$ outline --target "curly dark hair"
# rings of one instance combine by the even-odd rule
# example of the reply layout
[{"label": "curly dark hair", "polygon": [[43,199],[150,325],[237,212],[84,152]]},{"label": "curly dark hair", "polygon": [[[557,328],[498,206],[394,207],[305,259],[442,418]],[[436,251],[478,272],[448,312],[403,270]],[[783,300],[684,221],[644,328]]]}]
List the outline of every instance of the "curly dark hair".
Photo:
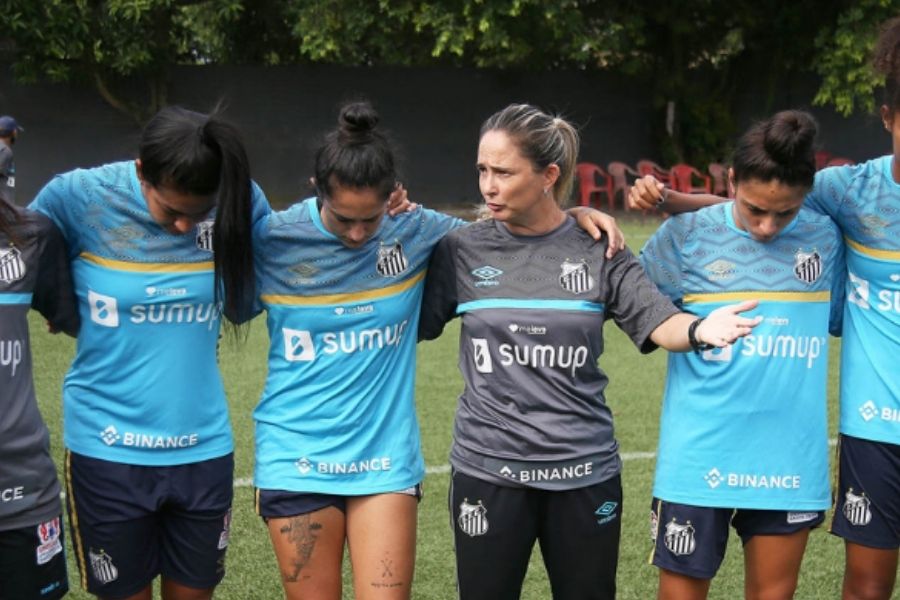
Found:
[{"label": "curly dark hair", "polygon": [[883,99],[883,103],[892,111],[900,109],[900,17],[894,17],[883,24],[874,50],[872,63],[877,72],[885,78]]}]

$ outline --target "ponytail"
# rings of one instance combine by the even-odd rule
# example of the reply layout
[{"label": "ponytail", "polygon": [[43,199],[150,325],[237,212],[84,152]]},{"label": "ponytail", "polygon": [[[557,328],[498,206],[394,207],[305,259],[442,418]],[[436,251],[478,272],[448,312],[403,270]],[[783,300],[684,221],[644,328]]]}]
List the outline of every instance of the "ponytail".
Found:
[{"label": "ponytail", "polygon": [[236,128],[216,114],[207,115],[172,106],[164,108],[149,121],[142,134],[139,150],[142,177],[152,186],[169,186],[183,193],[202,196],[216,195],[216,212],[213,235],[215,299],[222,302],[224,315],[233,323],[241,324],[250,318],[255,297],[255,278],[251,235],[252,227],[252,192],[249,163],[243,143]]}]

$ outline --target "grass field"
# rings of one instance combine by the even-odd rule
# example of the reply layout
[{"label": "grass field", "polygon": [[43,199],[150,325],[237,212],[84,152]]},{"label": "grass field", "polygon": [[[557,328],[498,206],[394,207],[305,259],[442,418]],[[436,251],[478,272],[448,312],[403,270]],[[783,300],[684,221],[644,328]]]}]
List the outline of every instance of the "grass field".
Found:
[{"label": "grass field", "polygon": [[[600,363],[612,379],[606,396],[616,418],[617,434],[625,460],[623,479],[625,499],[618,577],[619,598],[643,600],[655,597],[657,570],[646,564],[649,551],[649,507],[662,385],[665,374],[665,353],[661,351],[642,357],[613,324],[606,328],[607,347]],[[417,399],[425,459],[429,472],[425,481],[425,496],[420,505],[416,573],[413,598],[440,600],[454,597],[453,551],[446,499],[449,476],[446,468],[455,400],[462,386],[456,366],[458,328],[454,324],[439,340],[418,345]],[[253,513],[252,489],[249,485],[253,467],[253,427],[251,412],[261,390],[266,371],[267,338],[263,320],[255,321],[248,342],[242,345],[229,342],[223,344],[221,359],[235,435],[236,481],[233,527],[227,565],[228,572],[215,597],[225,599],[265,599],[281,597],[280,578],[262,521]],[[51,430],[54,456],[59,466],[62,462],[60,389],[63,375],[74,351],[73,341],[44,334],[44,326],[38,318],[31,319],[37,389],[42,411]],[[842,543],[821,528],[813,532],[803,566],[797,599],[839,598],[843,561]],[[731,599],[743,597],[741,542],[732,534],[725,563],[712,585],[710,598]],[[536,550],[521,597],[532,600],[550,599],[546,577]],[[639,249],[658,224],[655,219],[629,219],[622,222],[631,248]],[[834,434],[837,342],[831,347],[830,415]],[[72,599],[90,598],[80,590],[80,581],[68,547]],[[353,598],[349,579],[345,579],[345,598]]]}]

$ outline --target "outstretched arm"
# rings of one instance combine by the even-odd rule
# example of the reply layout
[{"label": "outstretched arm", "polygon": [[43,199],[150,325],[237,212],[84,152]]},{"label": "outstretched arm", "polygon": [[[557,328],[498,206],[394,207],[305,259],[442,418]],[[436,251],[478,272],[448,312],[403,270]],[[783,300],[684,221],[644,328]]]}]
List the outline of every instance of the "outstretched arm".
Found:
[{"label": "outstretched arm", "polygon": [[758,305],[758,301],[751,300],[722,307],[712,311],[707,317],[702,318],[686,313],[675,314],[657,327],[650,335],[651,340],[656,344],[671,351],[699,350],[707,346],[714,347],[723,347],[733,343],[739,338],[748,335],[762,320],[761,316],[751,318],[740,316],[741,313],[751,310]]},{"label": "outstretched arm", "polygon": [[677,214],[685,212],[691,212],[701,208],[723,202],[728,199],[712,194],[691,194],[675,191],[667,187],[651,175],[647,175],[635,181],[629,192],[628,197],[629,206],[633,209],[642,210],[652,210],[657,209],[672,214]]}]

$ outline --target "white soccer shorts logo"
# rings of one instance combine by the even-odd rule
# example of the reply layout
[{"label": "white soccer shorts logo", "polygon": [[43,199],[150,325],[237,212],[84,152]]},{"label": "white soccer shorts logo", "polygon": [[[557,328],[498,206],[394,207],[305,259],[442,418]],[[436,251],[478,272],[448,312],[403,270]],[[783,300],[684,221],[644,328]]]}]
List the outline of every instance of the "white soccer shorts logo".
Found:
[{"label": "white soccer shorts logo", "polygon": [[674,520],[666,525],[664,541],[665,545],[670,552],[678,556],[689,555],[693,553],[696,547],[695,536],[695,530],[689,520],[683,525],[677,524]]},{"label": "white soccer shorts logo", "polygon": [[470,504],[466,497],[460,505],[460,512],[457,523],[461,531],[472,537],[484,535],[488,531],[489,525],[486,515],[487,510],[480,499],[477,504]]},{"label": "white soccer shorts logo", "polygon": [[307,362],[315,360],[315,349],[310,332],[305,330],[298,330],[287,328],[283,328],[285,359],[290,362]]},{"label": "white soccer shorts logo", "polygon": [[119,326],[119,317],[116,298],[91,291],[88,291],[88,298],[91,320],[99,325],[106,327],[114,328]]},{"label": "white soccer shorts logo", "polygon": [[487,342],[487,340],[480,338],[473,338],[472,341],[473,346],[475,367],[478,372],[483,373],[493,373],[492,361]]}]

